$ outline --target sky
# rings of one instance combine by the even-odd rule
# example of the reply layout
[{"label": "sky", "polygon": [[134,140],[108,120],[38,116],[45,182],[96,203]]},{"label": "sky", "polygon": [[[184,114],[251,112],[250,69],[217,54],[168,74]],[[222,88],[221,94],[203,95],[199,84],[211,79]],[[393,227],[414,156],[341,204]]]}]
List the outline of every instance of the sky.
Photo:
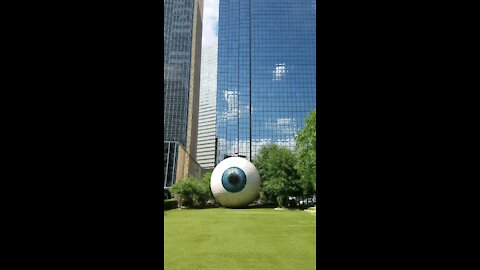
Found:
[{"label": "sky", "polygon": [[219,0],[204,0],[203,18],[202,41],[202,48],[205,48],[212,44],[214,39],[218,36],[218,30],[219,4]]}]

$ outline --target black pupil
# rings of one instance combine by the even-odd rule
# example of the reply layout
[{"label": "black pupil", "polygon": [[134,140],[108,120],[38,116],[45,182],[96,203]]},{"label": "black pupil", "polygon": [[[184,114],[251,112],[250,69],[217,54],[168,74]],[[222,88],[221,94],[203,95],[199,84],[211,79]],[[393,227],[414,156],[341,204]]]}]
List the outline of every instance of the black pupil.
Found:
[{"label": "black pupil", "polygon": [[238,174],[234,173],[232,173],[228,176],[228,180],[230,184],[235,185],[239,183],[240,182],[240,178]]}]

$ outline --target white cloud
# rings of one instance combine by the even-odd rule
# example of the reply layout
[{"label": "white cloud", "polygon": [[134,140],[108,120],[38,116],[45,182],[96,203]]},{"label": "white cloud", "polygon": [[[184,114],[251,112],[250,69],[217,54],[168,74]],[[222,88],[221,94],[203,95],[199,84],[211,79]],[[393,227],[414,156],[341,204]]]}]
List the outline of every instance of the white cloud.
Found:
[{"label": "white cloud", "polygon": [[227,111],[223,112],[222,115],[221,119],[232,119],[238,116],[237,108],[237,91],[233,90],[228,90],[224,92],[224,97],[227,102]]},{"label": "white cloud", "polygon": [[[228,141],[222,138],[218,138],[218,149],[227,149],[227,154],[231,154],[238,153],[241,155],[246,155],[249,159],[249,141],[247,140],[232,141]],[[253,140],[252,145],[252,156],[255,157],[261,147],[267,145],[272,144],[276,144],[282,147],[285,147],[293,150],[295,145],[295,137],[289,137],[289,138],[273,141],[269,138],[264,138],[256,140]]]},{"label": "white cloud", "polygon": [[294,119],[292,118],[278,118],[277,121],[277,125],[292,125],[294,123]]},{"label": "white cloud", "polygon": [[270,129],[272,129],[281,134],[294,136],[297,131],[297,126],[294,118],[279,118],[273,121],[272,120],[268,121],[268,119],[265,123],[265,126]]},{"label": "white cloud", "polygon": [[227,102],[229,106],[235,101],[235,97],[237,93],[237,91],[235,90],[228,90],[224,91],[224,97]]},{"label": "white cloud", "polygon": [[252,156],[255,157],[261,147],[266,145],[273,144],[279,145],[279,146],[288,148],[292,150],[294,149],[295,143],[295,139],[293,136],[285,139],[279,139],[274,141],[269,138],[264,138],[257,140],[253,140],[252,147]]},{"label": "white cloud", "polygon": [[234,90],[228,90],[224,91],[224,98],[227,102],[227,110],[223,112],[222,111],[222,116],[218,120],[222,121],[223,120],[229,120],[234,119],[238,117],[245,117],[249,115],[249,113],[250,109],[248,105],[243,105],[239,106],[237,98],[238,99],[237,95],[238,91]]},{"label": "white cloud", "polygon": [[273,72],[273,76],[272,80],[280,80],[285,76],[288,71],[286,66],[285,63],[278,63],[280,64],[276,64],[274,69]]},{"label": "white cloud", "polygon": [[202,42],[202,48],[205,48],[211,45],[216,37],[218,36],[218,29],[219,7],[219,0],[205,0],[204,3],[203,15]]},{"label": "white cloud", "polygon": [[[282,139],[273,140],[270,138],[265,138],[254,140],[252,142],[252,155],[254,158],[262,146],[270,144],[276,144],[293,150],[295,145],[295,136],[298,130],[297,129],[295,118],[277,118],[277,119],[264,122],[266,127],[273,130],[279,134]],[[249,158],[250,149],[248,140],[226,140],[222,138],[218,138],[218,149],[227,149],[227,154],[239,153],[241,155],[245,155]],[[231,90],[224,94],[228,103],[229,98],[237,92]],[[229,117],[237,117],[236,110],[223,114]]]}]

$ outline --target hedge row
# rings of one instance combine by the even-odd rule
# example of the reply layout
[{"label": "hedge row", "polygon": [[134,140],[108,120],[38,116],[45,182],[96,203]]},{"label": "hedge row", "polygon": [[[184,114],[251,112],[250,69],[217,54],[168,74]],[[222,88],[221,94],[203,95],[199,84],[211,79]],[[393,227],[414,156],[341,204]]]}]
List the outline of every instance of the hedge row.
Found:
[{"label": "hedge row", "polygon": [[167,199],[169,200],[164,200],[164,211],[167,210],[173,209],[177,208],[178,203],[176,199]]}]

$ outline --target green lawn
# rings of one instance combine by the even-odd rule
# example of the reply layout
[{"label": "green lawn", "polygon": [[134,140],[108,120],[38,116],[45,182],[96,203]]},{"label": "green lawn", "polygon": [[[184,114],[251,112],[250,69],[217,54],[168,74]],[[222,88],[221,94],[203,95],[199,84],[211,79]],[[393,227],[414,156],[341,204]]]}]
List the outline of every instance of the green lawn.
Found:
[{"label": "green lawn", "polygon": [[277,270],[286,269],[290,270],[295,269],[304,270],[315,269],[316,257],[316,216],[303,211],[260,209],[235,209],[217,208],[215,209],[175,209],[164,212],[164,268],[170,270],[181,269],[192,270],[213,269],[226,270],[246,269]]}]

